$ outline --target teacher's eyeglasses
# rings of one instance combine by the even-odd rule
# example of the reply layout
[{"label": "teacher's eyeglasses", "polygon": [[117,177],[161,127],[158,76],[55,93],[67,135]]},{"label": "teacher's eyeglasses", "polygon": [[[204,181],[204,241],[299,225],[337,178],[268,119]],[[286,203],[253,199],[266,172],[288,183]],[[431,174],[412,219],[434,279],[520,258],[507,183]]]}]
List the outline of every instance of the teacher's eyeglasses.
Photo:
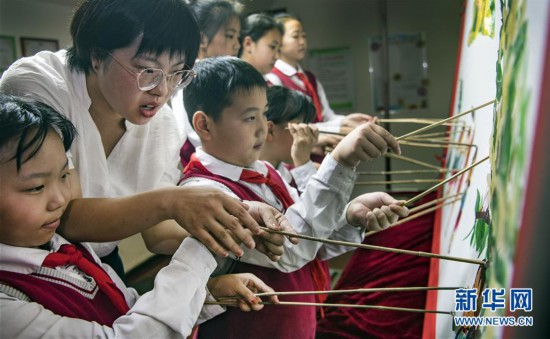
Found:
[{"label": "teacher's eyeglasses", "polygon": [[136,77],[138,88],[142,91],[148,91],[153,89],[159,85],[164,77],[165,77],[170,89],[175,90],[183,88],[187,86],[192,81],[195,76],[195,72],[186,65],[184,66],[186,69],[169,74],[165,74],[162,69],[152,68],[146,68],[138,72],[134,72],[125,66],[117,59],[111,53],[107,52],[122,68]]}]

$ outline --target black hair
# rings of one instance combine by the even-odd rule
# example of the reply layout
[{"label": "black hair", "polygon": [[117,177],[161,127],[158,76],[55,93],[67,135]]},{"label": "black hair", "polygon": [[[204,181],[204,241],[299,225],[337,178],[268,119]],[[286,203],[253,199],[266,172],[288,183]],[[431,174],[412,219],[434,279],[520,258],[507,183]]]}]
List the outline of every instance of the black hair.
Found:
[{"label": "black hair", "polygon": [[248,36],[255,42],[262,38],[266,33],[276,28],[283,36],[284,32],[284,28],[283,25],[277,22],[269,15],[260,13],[250,15],[244,19],[242,24],[240,33],[239,40],[241,47],[239,51],[238,55],[241,56],[243,49],[243,45],[244,39]]},{"label": "black hair", "polygon": [[197,57],[200,43],[200,32],[195,19],[188,6],[181,0],[84,0],[76,10],[72,20],[70,29],[73,45],[68,50],[68,62],[71,68],[82,71],[88,74],[92,69],[91,57],[96,57],[102,61],[109,57],[108,52],[129,46],[137,37],[143,34],[136,56],[140,56],[150,53],[157,56],[168,51],[171,57],[182,55],[187,65],[192,68]]},{"label": "black hair", "polygon": [[[76,135],[76,130],[72,122],[51,107],[43,103],[31,99],[2,94],[0,94],[0,154],[3,162],[5,158],[4,154],[11,151],[7,146],[17,139],[14,155],[9,157],[5,161],[16,160],[17,171],[19,171],[22,164],[34,157],[41,147],[49,131],[56,131],[62,139],[65,151],[69,149]],[[28,152],[28,155],[23,159],[23,155]]]},{"label": "black hair", "polygon": [[221,27],[227,23],[231,18],[235,17],[240,20],[241,18],[242,5],[236,2],[223,0],[188,0],[191,9],[196,19],[201,33],[205,35],[208,39],[208,41],[211,41]]},{"label": "black hair", "polygon": [[297,15],[292,13],[282,12],[284,13],[279,13],[273,16],[274,20],[282,26],[283,32],[282,34],[284,35],[284,25],[287,21],[292,20],[296,20],[302,23],[302,22],[301,18]]},{"label": "black hair", "polygon": [[285,124],[297,118],[302,118],[302,122],[308,122],[312,120],[316,113],[316,110],[309,97],[298,91],[289,89],[282,86],[272,86],[267,89],[268,110],[266,112],[267,120],[272,121],[273,123],[278,125]]},{"label": "black hair", "polygon": [[264,78],[254,67],[245,61],[235,57],[225,56],[207,58],[197,62],[194,69],[196,76],[192,82],[183,90],[183,98],[185,109],[188,115],[189,121],[192,122],[192,117],[196,111],[202,111],[216,121],[220,118],[223,110],[232,104],[232,95],[238,91],[250,92],[256,89],[261,89],[265,90],[267,86]]}]

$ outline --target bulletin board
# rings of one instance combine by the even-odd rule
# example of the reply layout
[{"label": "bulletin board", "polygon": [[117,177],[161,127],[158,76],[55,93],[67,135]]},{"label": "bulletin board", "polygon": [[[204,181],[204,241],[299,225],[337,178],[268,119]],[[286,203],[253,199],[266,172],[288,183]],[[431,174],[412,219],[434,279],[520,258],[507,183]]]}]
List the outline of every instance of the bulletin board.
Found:
[{"label": "bulletin board", "polygon": [[[550,2],[534,0],[513,1],[479,0],[466,0],[461,41],[451,111],[452,116],[493,99],[495,103],[460,119],[461,125],[448,128],[453,141],[470,143],[475,146],[462,151],[452,150],[446,153],[445,167],[460,169],[486,156],[490,158],[443,189],[441,195],[464,193],[461,200],[454,204],[444,207],[437,212],[432,251],[436,253],[487,260],[488,266],[484,270],[475,265],[441,260],[431,260],[430,285],[504,289],[509,292],[516,271],[515,260],[518,254],[518,243],[526,243],[526,238],[521,240],[526,200],[532,199],[530,168],[538,161],[533,152],[537,134],[550,132],[536,126],[542,115],[541,102],[550,89],[543,86],[543,73],[549,57],[547,50],[549,26]],[[447,315],[426,314],[423,338],[444,337],[466,337],[474,331],[488,338],[503,336],[504,327],[453,328],[453,318]],[[455,291],[428,292],[426,309],[455,310]],[[478,308],[479,316],[503,316],[509,314],[509,307],[492,310]]]},{"label": "bulletin board", "polygon": [[384,52],[385,48],[382,37],[373,37],[369,39],[369,69],[373,99],[373,111],[384,111],[386,89],[386,76],[388,83],[390,113],[394,113],[412,110],[417,114],[428,107],[427,99],[429,86],[427,53],[426,48],[426,37],[423,33],[399,34],[387,36],[387,59]]},{"label": "bulletin board", "polygon": [[351,48],[347,47],[338,47],[340,48],[318,49],[309,51],[308,66],[322,84],[331,108],[337,112],[352,112],[354,108],[354,83],[353,64]]}]

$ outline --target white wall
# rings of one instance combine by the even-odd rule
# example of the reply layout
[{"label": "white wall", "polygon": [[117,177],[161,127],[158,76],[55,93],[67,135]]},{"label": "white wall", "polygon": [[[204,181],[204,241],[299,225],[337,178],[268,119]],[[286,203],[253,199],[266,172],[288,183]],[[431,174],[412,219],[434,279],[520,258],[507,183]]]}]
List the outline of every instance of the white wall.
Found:
[{"label": "white wall", "polygon": [[31,37],[49,39],[58,39],[60,48],[62,48],[70,44],[69,26],[73,11],[72,6],[48,3],[32,0],[0,0],[0,34],[15,37],[16,41],[16,45],[17,57],[21,57],[20,37]]}]

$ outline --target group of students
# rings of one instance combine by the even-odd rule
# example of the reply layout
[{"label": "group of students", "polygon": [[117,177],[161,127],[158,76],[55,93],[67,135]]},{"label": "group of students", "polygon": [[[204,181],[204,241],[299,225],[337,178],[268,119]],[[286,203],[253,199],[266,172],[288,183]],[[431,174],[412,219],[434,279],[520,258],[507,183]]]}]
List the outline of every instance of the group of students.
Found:
[{"label": "group of students", "polygon": [[[72,47],[56,52],[44,52],[16,61],[0,79],[0,336],[5,337],[187,337],[199,322],[198,337],[315,337],[316,311],[313,307],[264,307],[254,293],[293,290],[320,290],[328,288],[326,260],[349,250],[345,247],[298,240],[262,230],[260,226],[324,238],[360,242],[365,230],[382,230],[409,211],[385,192],[365,194],[350,201],[358,163],[381,156],[389,149],[400,154],[399,144],[392,135],[364,114],[326,119],[326,99],[320,90],[312,98],[311,87],[323,88],[312,78],[299,79],[303,72],[298,63],[305,50],[305,35],[298,19],[284,19],[281,24],[261,14],[247,18],[241,34],[238,12],[232,3],[222,0],[203,0],[187,4],[181,0],[83,0],[71,21]],[[123,283],[123,272],[116,249],[118,241],[140,232],[151,252],[172,255],[172,262],[158,273],[153,290],[141,296]],[[350,131],[315,168],[308,157],[318,142],[318,130],[308,122],[337,122],[336,126]],[[276,63],[286,63],[280,71],[302,91],[275,86],[276,81],[255,66],[253,54],[269,46],[275,58],[282,35],[281,53]],[[206,300],[239,295],[239,309],[204,304]],[[185,121],[199,141],[187,159],[183,135]],[[258,35],[246,25],[264,21],[275,25]],[[315,301],[315,297],[301,296],[293,300]],[[223,45],[232,47],[232,53],[220,52]],[[220,54],[236,54],[241,48],[241,59]]]}]

